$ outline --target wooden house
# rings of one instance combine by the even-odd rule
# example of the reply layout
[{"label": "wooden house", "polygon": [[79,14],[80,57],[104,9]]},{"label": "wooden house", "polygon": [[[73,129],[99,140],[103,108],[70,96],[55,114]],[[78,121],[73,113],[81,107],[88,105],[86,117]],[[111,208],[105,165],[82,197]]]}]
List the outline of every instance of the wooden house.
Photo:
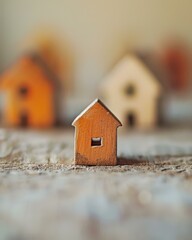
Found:
[{"label": "wooden house", "polygon": [[106,103],[114,113],[118,117],[122,123],[124,127],[129,128],[138,128],[145,129],[154,127],[157,123],[158,119],[158,104],[159,98],[161,94],[161,85],[157,79],[147,67],[140,58],[135,55],[131,54],[124,57],[112,70],[108,76],[107,76],[102,85],[102,96]]},{"label": "wooden house", "polygon": [[179,42],[175,41],[170,41],[162,50],[160,55],[160,59],[163,67],[164,67],[167,74],[167,80],[170,85],[172,92],[182,92],[186,93],[187,89],[188,91],[190,87],[191,71],[191,66],[190,51],[187,46]]},{"label": "wooden house", "polygon": [[11,126],[18,126],[41,127],[50,127],[55,123],[56,119],[56,95],[57,83],[55,77],[49,70],[49,69],[39,56],[35,54],[29,54],[22,57],[11,67],[3,73],[0,77],[0,89],[1,97],[3,100],[3,109],[1,106],[1,118],[4,125]]},{"label": "wooden house", "polygon": [[75,126],[75,163],[79,165],[117,165],[117,128],[122,124],[112,113],[100,100],[97,99],[92,103],[73,121],[72,125]]}]

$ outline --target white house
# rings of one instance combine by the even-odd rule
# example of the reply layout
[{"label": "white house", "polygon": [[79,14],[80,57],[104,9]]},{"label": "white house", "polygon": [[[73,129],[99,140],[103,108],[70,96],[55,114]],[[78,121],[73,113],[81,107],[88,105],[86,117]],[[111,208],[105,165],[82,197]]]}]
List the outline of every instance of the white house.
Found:
[{"label": "white house", "polygon": [[158,104],[159,98],[161,94],[161,87],[160,83],[152,73],[145,65],[142,60],[135,55],[129,54],[124,57],[112,70],[104,80],[102,84],[102,93],[103,99],[106,104],[112,111],[120,120],[124,127],[145,129],[152,128],[157,124],[158,118]]}]

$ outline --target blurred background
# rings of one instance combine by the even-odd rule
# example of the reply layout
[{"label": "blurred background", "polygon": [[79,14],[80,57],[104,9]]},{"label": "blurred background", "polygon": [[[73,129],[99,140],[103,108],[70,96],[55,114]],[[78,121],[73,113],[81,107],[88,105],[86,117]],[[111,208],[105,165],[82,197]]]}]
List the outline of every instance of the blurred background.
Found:
[{"label": "blurred background", "polygon": [[[190,128],[182,129],[188,125],[192,126],[192,32],[191,28],[192,18],[192,0],[0,0],[0,126],[46,128],[53,127],[56,122],[58,126],[70,126],[75,117],[96,98],[100,97],[107,104],[102,95],[102,86],[117,64],[126,56],[136,56],[155,77],[161,89],[159,102],[154,98],[149,99],[156,107],[155,113],[161,121],[156,122],[153,115],[149,126],[166,128],[155,132],[133,133],[118,136],[118,157],[121,163],[128,166],[100,167],[74,166],[73,155],[73,131],[29,131],[5,130],[0,128],[0,240],[55,239],[84,239],[119,239],[123,236],[134,239],[192,240],[192,191],[191,187],[192,173],[192,136]],[[148,114],[151,105],[144,107],[151,88],[149,82],[135,88],[134,84],[116,94],[127,96],[123,101],[114,93],[110,96],[119,102],[118,107],[126,106],[137,97],[138,87],[143,94],[139,102],[143,120]],[[131,58],[141,75],[145,72],[145,79],[150,80],[150,76]],[[113,86],[109,83],[110,89],[118,90],[118,79],[114,79]],[[129,115],[130,125],[133,125],[134,115]],[[139,83],[144,83],[140,76]]]},{"label": "blurred background", "polygon": [[[57,76],[62,86],[63,93],[61,93],[59,113],[61,122],[70,123],[73,118],[96,97],[98,97],[100,92],[100,84],[111,69],[121,58],[129,52],[139,51],[157,60],[163,69],[171,75],[163,80],[169,88],[166,92],[166,104],[164,104],[164,117],[168,123],[174,124],[181,123],[192,122],[191,65],[191,57],[192,35],[191,27],[192,17],[191,11],[192,7],[192,2],[189,0],[178,1],[172,0],[164,0],[160,1],[154,0],[135,1],[127,0],[99,0],[95,1],[81,0],[56,0],[52,1],[44,0],[35,0],[31,1],[27,0],[0,0],[0,70],[3,75],[5,69],[9,69],[27,52],[36,51],[43,57],[46,63]],[[172,60],[176,62],[173,68]],[[178,68],[180,69],[177,75]]]}]

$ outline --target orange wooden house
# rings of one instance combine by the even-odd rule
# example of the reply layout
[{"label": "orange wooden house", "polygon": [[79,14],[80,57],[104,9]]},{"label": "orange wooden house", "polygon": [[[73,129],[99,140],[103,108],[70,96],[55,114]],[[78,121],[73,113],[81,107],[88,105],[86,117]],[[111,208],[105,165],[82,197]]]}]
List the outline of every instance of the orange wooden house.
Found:
[{"label": "orange wooden house", "polygon": [[0,77],[0,83],[1,97],[3,101],[3,105],[1,108],[1,118],[4,125],[13,126],[45,127],[50,127],[55,123],[56,119],[56,110],[55,112],[56,104],[56,97],[57,81],[55,81],[55,76],[51,73],[49,69],[39,56],[35,54],[28,54],[18,60],[13,66],[3,73]]},{"label": "orange wooden house", "polygon": [[100,100],[97,99],[91,104],[76,118],[72,124],[75,128],[75,164],[82,165],[117,165],[117,128],[122,124],[113,114]]}]

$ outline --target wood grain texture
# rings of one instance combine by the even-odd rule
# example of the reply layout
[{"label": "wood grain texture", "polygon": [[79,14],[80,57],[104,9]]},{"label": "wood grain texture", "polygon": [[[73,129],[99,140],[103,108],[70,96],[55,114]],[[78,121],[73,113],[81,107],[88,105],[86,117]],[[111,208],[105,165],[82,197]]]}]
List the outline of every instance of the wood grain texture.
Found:
[{"label": "wood grain texture", "polygon": [[[79,165],[107,165],[112,166],[117,164],[117,128],[122,125],[117,118],[106,108],[100,100],[96,100],[78,117],[74,120],[73,124],[76,128],[75,131],[75,163]],[[92,146],[92,140],[95,138],[100,138],[101,140],[100,146]]]}]

